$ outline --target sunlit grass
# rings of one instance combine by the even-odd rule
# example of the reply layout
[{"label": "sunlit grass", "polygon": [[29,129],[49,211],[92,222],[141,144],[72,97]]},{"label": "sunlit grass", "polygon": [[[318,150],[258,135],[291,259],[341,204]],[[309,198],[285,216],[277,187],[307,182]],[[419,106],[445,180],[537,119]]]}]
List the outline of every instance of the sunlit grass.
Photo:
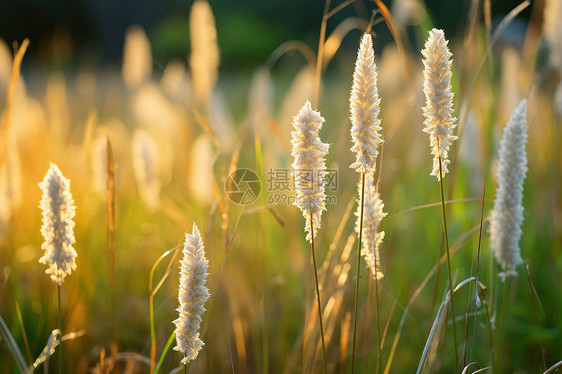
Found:
[{"label": "sunlit grass", "polygon": [[[488,56],[484,24],[477,20],[470,44],[464,34],[452,41],[454,108],[459,113],[458,142],[451,147],[449,170],[443,194],[446,209],[451,275],[447,275],[445,250],[440,257],[441,194],[430,172],[432,162],[423,128],[422,54],[409,48],[409,39],[402,34],[403,54],[392,43],[381,50],[376,50],[384,148],[377,163],[378,189],[388,214],[379,228],[387,234],[381,247],[383,279],[379,280],[377,307],[365,262],[357,256],[358,237],[354,230],[358,174],[348,167],[352,162],[348,98],[356,54],[345,48],[318,48],[325,52],[317,108],[326,119],[321,140],[331,144],[326,167],[338,170],[338,187],[330,193],[336,200],[322,216],[322,226],[314,235],[319,294],[324,308],[319,313],[309,246],[304,237],[302,214],[287,202],[272,205],[267,198],[278,192],[294,197],[294,190],[273,191],[268,181],[270,170],[291,169],[290,138],[292,117],[307,98],[314,101],[315,70],[302,70],[316,60],[316,47],[292,43],[306,54],[282,54],[264,62],[268,98],[250,95],[250,77],[219,76],[211,104],[197,102],[188,74],[174,78],[177,91],[161,83],[158,66],[135,87],[126,86],[121,77],[100,70],[91,89],[75,90],[76,82],[64,72],[52,72],[51,88],[22,90],[22,84],[2,87],[3,130],[0,160],[8,162],[4,151],[18,154],[22,202],[4,213],[12,200],[2,192],[11,179],[0,171],[0,268],[0,313],[1,319],[0,372],[17,373],[40,356],[58,322],[57,292],[39,259],[41,252],[40,182],[50,162],[56,163],[71,181],[75,206],[77,269],[65,279],[60,305],[63,333],[84,332],[64,339],[64,372],[83,373],[106,367],[123,373],[130,364],[139,372],[169,372],[179,367],[180,354],[172,350],[178,286],[176,250],[185,232],[197,221],[209,261],[207,286],[211,292],[200,333],[206,345],[189,367],[189,372],[289,373],[322,371],[324,366],[318,315],[322,315],[328,373],[373,372],[382,356],[381,372],[453,372],[455,365],[452,326],[446,304],[449,279],[454,285],[465,284],[454,292],[457,327],[465,326],[466,310],[470,311],[468,330],[457,329],[459,360],[465,349],[470,372],[498,364],[493,345],[502,337],[501,372],[541,372],[560,361],[562,295],[557,291],[562,270],[561,127],[552,100],[559,75],[537,57],[543,49],[517,51],[499,59],[501,49],[513,47],[495,44]],[[492,206],[499,136],[512,109],[501,105],[524,98],[528,98],[528,171],[523,193],[524,223],[520,247],[524,263],[506,291],[498,276],[500,269],[491,253],[487,219]],[[131,137],[140,128],[153,139],[158,153],[159,204],[154,208],[147,206],[135,179]],[[227,177],[234,168],[254,169],[261,178],[261,196],[245,207],[230,201],[223,187]],[[115,188],[114,196],[96,187],[93,146],[99,138],[111,143]],[[519,65],[513,91],[503,91],[501,68]],[[356,47],[363,29],[352,31],[333,39]],[[352,364],[353,311],[358,281],[356,353]],[[389,27],[379,13],[371,24],[374,33]],[[427,18],[412,29],[421,36],[433,21]],[[50,373],[58,369],[59,347],[48,364]],[[378,353],[375,306],[380,323],[382,345]],[[473,134],[468,130],[469,112],[474,116]],[[479,274],[475,274],[477,252],[480,247]],[[498,326],[505,302],[509,309]],[[537,32],[529,44],[540,45]],[[395,16],[393,28],[404,27]],[[257,117],[249,110],[264,109]],[[470,151],[458,151],[465,142]],[[359,278],[354,274],[359,259]],[[478,235],[483,217],[481,243]],[[529,268],[529,284],[524,266]]]}]

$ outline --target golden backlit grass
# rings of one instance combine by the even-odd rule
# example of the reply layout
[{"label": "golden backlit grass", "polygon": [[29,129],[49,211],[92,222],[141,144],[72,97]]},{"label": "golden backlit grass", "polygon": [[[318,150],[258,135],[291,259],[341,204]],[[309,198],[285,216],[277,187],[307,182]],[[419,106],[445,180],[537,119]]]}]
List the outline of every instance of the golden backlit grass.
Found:
[{"label": "golden backlit grass", "polygon": [[[151,356],[150,305],[153,301],[155,360],[159,359],[177,317],[177,257],[166,256],[153,272],[152,287],[169,274],[152,298],[149,284],[152,267],[161,255],[181,244],[184,232],[195,222],[200,229],[209,260],[209,299],[201,330],[206,345],[190,366],[190,372],[321,372],[323,365],[313,275],[300,212],[286,202],[273,205],[267,179],[269,169],[290,168],[291,118],[306,99],[315,100],[315,72],[301,55],[281,57],[302,64],[288,79],[278,55],[260,70],[259,95],[239,90],[250,83],[218,79],[218,86],[204,89],[215,94],[209,104],[199,105],[187,74],[174,75],[179,62],[164,71],[161,82],[154,76],[130,88],[118,77],[97,73],[100,84],[82,77],[75,82],[60,72],[53,72],[45,92],[28,92],[23,84],[2,87],[4,119],[8,111],[10,124],[1,130],[14,140],[15,148],[0,148],[18,154],[22,203],[2,217],[0,314],[26,362],[38,358],[57,322],[56,290],[38,260],[41,255],[40,181],[50,162],[55,162],[71,181],[76,210],[77,270],[66,279],[62,299],[64,333],[85,331],[84,335],[64,342],[65,371],[83,373],[112,367],[115,372],[150,372]],[[542,372],[560,360],[562,296],[557,291],[562,270],[561,127],[552,101],[559,76],[538,56],[543,51],[529,46],[524,51],[497,42],[488,49],[485,24],[477,18],[467,33],[452,41],[454,106],[459,119],[457,144],[452,145],[445,194],[453,283],[458,284],[475,276],[484,176],[486,172],[479,283],[472,280],[454,293],[457,327],[463,326],[470,302],[468,329],[458,329],[459,352],[466,350],[466,365],[474,361],[481,368],[494,364],[490,354],[498,334],[489,320],[501,312],[503,286],[497,276],[500,270],[491,253],[486,220],[492,206],[498,138],[515,101],[528,98],[528,173],[524,188],[525,217],[520,251],[530,273],[531,286],[523,266],[509,286],[503,345],[502,371]],[[379,228],[387,234],[380,249],[384,276],[378,283],[382,335],[381,366],[377,362],[374,284],[363,262],[359,291],[356,372],[412,372],[423,358],[422,372],[452,372],[455,363],[451,326],[444,318],[434,323],[435,315],[443,315],[447,281],[444,248],[439,235],[441,225],[440,194],[434,178],[427,174],[432,161],[423,129],[423,101],[421,53],[409,51],[402,33],[404,47],[389,46],[375,52],[378,63],[384,148],[377,160],[378,189],[388,214]],[[322,139],[331,144],[326,166],[338,169],[338,190],[331,192],[337,202],[328,206],[315,241],[329,373],[350,372],[351,344],[357,241],[355,230],[356,173],[349,168],[352,160],[348,101],[354,57],[328,44],[321,49],[324,59],[318,106],[326,120]],[[139,129],[150,135],[159,154],[160,203],[153,211],[144,203],[135,179],[131,139]],[[227,198],[224,187],[227,175],[238,167],[254,169],[262,178],[261,198],[249,206],[236,205]],[[1,372],[19,371],[4,338],[0,346]],[[404,26],[389,17],[388,9],[373,19],[373,32],[391,22],[394,35]],[[114,195],[98,187],[108,165],[113,166]],[[178,367],[181,356],[171,350],[162,361],[161,373]],[[429,19],[412,29],[423,39]],[[528,34],[527,46],[538,45],[540,33]],[[351,31],[347,37],[357,46],[361,32]],[[295,42],[291,45],[309,55],[315,53]],[[100,105],[85,105],[93,94]],[[247,101],[230,95],[248,95]],[[510,77],[501,73],[509,66]],[[113,162],[107,163],[109,148]],[[232,107],[232,102],[248,104]]]}]

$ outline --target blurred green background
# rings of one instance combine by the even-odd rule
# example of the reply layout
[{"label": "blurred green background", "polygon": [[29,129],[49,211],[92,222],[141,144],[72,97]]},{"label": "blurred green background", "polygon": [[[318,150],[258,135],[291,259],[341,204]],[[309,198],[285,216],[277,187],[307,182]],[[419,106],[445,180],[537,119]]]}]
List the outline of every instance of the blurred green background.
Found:
[{"label": "blurred green background", "polygon": [[[5,0],[0,2],[0,37],[9,43],[27,38],[32,40],[24,64],[76,66],[85,63],[94,67],[120,64],[126,27],[135,24],[141,25],[149,36],[153,49],[153,56],[158,61],[165,62],[175,57],[185,58],[189,53],[189,11],[193,1],[166,0],[162,1],[146,0]],[[242,1],[210,0],[216,18],[219,44],[221,51],[221,69],[242,70],[252,70],[263,63],[272,51],[283,42],[291,39],[302,40],[316,49],[324,2],[319,0],[308,1],[296,0],[277,1],[248,0]],[[426,5],[430,16],[437,27],[442,28],[451,39],[464,30],[471,0],[427,0]],[[330,19],[327,26],[329,32],[344,19],[351,17],[369,18],[376,6],[373,1],[357,0]],[[493,18],[501,17],[521,2],[512,0],[497,0],[491,2]],[[385,43],[391,40],[385,26],[375,30],[380,33],[377,43]],[[345,38],[354,40],[348,47],[345,40],[342,48],[355,50],[355,38]],[[531,15],[528,9],[519,16],[525,20]],[[392,10],[396,2],[386,0],[385,4]],[[341,1],[332,1],[332,9]],[[52,47],[56,40],[59,44],[56,49]],[[421,46],[411,46],[417,50]]]}]

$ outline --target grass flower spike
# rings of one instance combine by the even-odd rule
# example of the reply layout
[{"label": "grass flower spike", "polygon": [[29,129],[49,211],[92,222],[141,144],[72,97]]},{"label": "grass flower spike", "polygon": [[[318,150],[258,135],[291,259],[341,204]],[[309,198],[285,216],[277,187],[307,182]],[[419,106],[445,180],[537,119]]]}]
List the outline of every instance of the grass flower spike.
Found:
[{"label": "grass flower spike", "polygon": [[197,226],[194,223],[192,234],[190,235],[186,233],[183,251],[184,258],[181,262],[180,273],[180,283],[178,296],[180,305],[177,310],[180,317],[173,322],[176,326],[175,332],[177,345],[173,349],[183,353],[184,357],[181,362],[186,365],[196,358],[204,343],[199,337],[199,329],[202,319],[202,313],[206,310],[204,305],[210,296],[209,290],[205,285],[207,279],[208,261],[205,257],[204,246]]},{"label": "grass flower spike", "polygon": [[[376,232],[381,221],[387,214],[383,212],[384,205],[373,183],[373,173],[368,173],[365,180],[366,186],[364,196],[364,209],[362,241],[363,247],[366,250],[363,252],[364,258],[373,276],[377,279],[382,279],[384,275],[381,270],[380,262],[379,247],[384,237],[384,232]],[[357,218],[356,231],[358,234],[360,230],[360,214],[358,210],[356,213]],[[361,196],[361,182],[358,187],[359,189],[359,196]],[[361,206],[361,201],[359,201],[359,206]]]},{"label": "grass flower spike", "polygon": [[353,143],[351,150],[356,153],[356,162],[350,166],[358,172],[367,172],[375,169],[375,161],[378,154],[378,148],[383,141],[379,132],[381,129],[380,125],[381,121],[378,117],[380,112],[380,100],[377,87],[377,72],[372,44],[372,39],[370,34],[366,33],[362,37],[358,53],[353,76],[353,84],[350,97],[350,106],[352,127],[351,132]]},{"label": "grass flower spike", "polygon": [[320,229],[321,214],[325,209],[325,177],[327,173],[325,163],[325,157],[328,153],[329,145],[321,142],[318,133],[325,119],[318,112],[313,110],[308,100],[293,120],[292,145],[292,154],[294,158],[293,167],[297,196],[294,205],[300,208],[306,221],[307,240],[312,241],[312,230]]},{"label": "grass flower spike", "polygon": [[144,30],[139,25],[133,25],[127,29],[125,37],[124,51],[123,56],[122,73],[123,79],[127,87],[131,89],[137,88],[149,81],[152,73],[152,55],[150,42]]},{"label": "grass flower spike", "polygon": [[145,130],[137,129],[133,135],[132,149],[135,175],[142,200],[150,211],[154,211],[158,207],[160,199],[160,190],[161,186],[158,153],[158,146],[152,137]]},{"label": "grass flower spike", "polygon": [[513,112],[504,130],[499,149],[499,165],[497,173],[498,186],[496,190],[494,205],[491,215],[490,231],[492,248],[496,258],[504,271],[499,276],[503,278],[516,275],[515,267],[523,262],[520,253],[519,242],[522,232],[521,227],[523,220],[523,208],[522,204],[523,184],[527,169],[527,160],[525,145],[527,140],[526,111],[527,107],[526,100],[523,100]]},{"label": "grass flower spike", "polygon": [[216,83],[218,75],[219,57],[219,50],[217,42],[217,33],[215,25],[215,19],[210,4],[205,0],[198,0],[193,3],[191,10],[190,20],[191,54],[189,60],[195,94],[195,97],[203,106],[208,107],[211,102],[214,87]]},{"label": "grass flower spike", "polygon": [[50,167],[43,180],[39,185],[43,193],[40,205],[43,215],[43,224],[41,232],[45,240],[41,247],[45,251],[44,255],[40,258],[39,262],[50,267],[45,271],[60,286],[63,282],[65,277],[70,274],[76,269],[76,261],[77,254],[73,247],[75,240],[73,229],[75,224],[73,218],[75,215],[75,208],[73,198],[70,192],[70,180],[64,177],[59,169],[55,164],[51,163]]},{"label": "grass flower spike", "polygon": [[447,166],[450,162],[447,158],[450,145],[457,137],[452,135],[456,119],[452,116],[453,110],[453,94],[451,90],[451,53],[448,48],[448,43],[442,30],[432,29],[429,33],[429,37],[425,44],[425,48],[422,52],[424,59],[424,91],[426,98],[426,105],[423,109],[426,120],[424,121],[425,127],[423,131],[429,134],[432,150],[434,157],[432,174],[440,181],[439,164],[439,156],[441,157],[443,177],[448,171]]},{"label": "grass flower spike", "polygon": [[354,316],[352,351],[352,364],[351,371],[354,372],[357,323],[358,297],[359,291],[359,277],[361,253],[361,243],[367,243],[366,259],[373,268],[373,273],[377,278],[375,247],[375,239],[376,227],[369,227],[367,237],[363,236],[364,223],[370,224],[374,223],[369,218],[367,223],[362,221],[365,217],[364,195],[367,175],[371,175],[370,186],[375,168],[375,161],[378,154],[378,148],[383,141],[379,132],[381,128],[378,116],[380,112],[380,100],[377,87],[377,72],[374,60],[374,53],[371,35],[365,32],[361,40],[354,71],[352,88],[350,98],[350,107],[352,127],[351,132],[353,143],[351,150],[356,153],[356,162],[349,166],[361,174],[361,180],[359,184],[359,205],[356,214],[358,219],[356,228],[359,236],[358,247]]}]

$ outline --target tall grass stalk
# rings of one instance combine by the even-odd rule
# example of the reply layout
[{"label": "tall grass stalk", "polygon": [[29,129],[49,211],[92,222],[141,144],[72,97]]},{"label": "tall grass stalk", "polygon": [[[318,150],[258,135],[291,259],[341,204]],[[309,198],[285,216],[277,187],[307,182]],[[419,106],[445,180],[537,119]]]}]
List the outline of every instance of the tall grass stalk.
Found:
[{"label": "tall grass stalk", "polygon": [[[355,292],[354,313],[353,337],[352,342],[352,363],[351,372],[354,373],[355,361],[355,354],[357,327],[358,298],[359,290],[359,278],[361,257],[362,235],[363,230],[364,208],[364,201],[365,179],[365,171],[361,172],[362,177],[361,188],[361,195],[360,199],[361,203],[360,212],[360,225],[358,245],[357,263],[356,272],[356,287]],[[377,317],[378,319],[378,312]],[[380,350],[379,353],[380,356]]]},{"label": "tall grass stalk", "polygon": [[446,221],[446,215],[443,178],[448,171],[447,165],[451,162],[448,158],[449,149],[452,143],[457,137],[452,134],[456,120],[453,116],[453,95],[451,91],[452,63],[452,54],[448,48],[448,42],[445,38],[443,30],[432,29],[422,51],[424,68],[424,92],[426,99],[426,104],[423,108],[423,113],[426,118],[424,132],[428,133],[430,137],[431,152],[433,156],[433,168],[431,174],[437,177],[440,183],[441,203],[442,210],[444,239],[447,257],[448,277],[451,294],[450,300],[451,306],[455,359],[455,372],[458,367],[458,351],[456,337],[456,331],[453,286],[450,263],[450,254]]},{"label": "tall grass stalk", "polygon": [[[319,289],[319,284],[318,280],[316,260],[314,242],[314,228],[315,227],[311,226],[311,250],[312,254],[313,264],[315,279],[315,283],[317,299],[320,329],[323,353],[323,357],[324,373],[327,374],[327,362],[324,332],[322,317],[322,306]],[[311,223],[313,220],[313,214],[311,210],[310,215]]]},{"label": "tall grass stalk", "polygon": [[61,307],[61,285],[57,283],[57,289],[58,311],[58,326],[60,333],[60,340],[61,342],[59,350],[58,359],[58,370],[59,374],[62,374],[63,356],[62,340],[63,332],[62,326]]},{"label": "tall grass stalk", "polygon": [[315,78],[314,99],[314,107],[318,107],[319,101],[321,83],[321,79],[323,60],[325,41],[327,22],[328,16],[331,0],[326,0],[325,3],[321,25],[318,50],[316,62]]},{"label": "tall grass stalk", "polygon": [[[151,342],[151,353],[150,372],[158,373],[158,368],[154,372],[154,368],[156,357],[157,346],[155,330],[154,309],[154,297],[170,273],[171,266],[179,252],[178,250],[181,246],[177,246],[163,253],[152,266],[149,276],[149,290],[150,294],[149,301],[149,318]],[[168,264],[164,274],[154,289],[153,284],[154,273],[159,263],[170,254],[174,254],[173,255]],[[171,344],[170,340],[175,339],[175,332],[173,332],[161,356],[160,360],[162,360],[165,355]],[[158,365],[162,364],[159,361]]]},{"label": "tall grass stalk", "polygon": [[26,331],[22,316],[20,307],[18,302],[16,301],[15,306],[16,304],[16,310],[18,318],[20,325],[22,336],[24,340],[24,344],[26,349],[26,354],[27,352],[29,366],[33,365],[33,359],[32,361],[31,353],[28,340]]},{"label": "tall grass stalk", "polygon": [[503,287],[502,308],[499,324],[499,329],[497,337],[496,357],[495,364],[495,372],[500,374],[501,364],[501,354],[503,342],[503,335],[505,320],[507,306],[508,292],[507,293],[508,287],[508,283],[512,284],[511,283],[511,277],[507,277],[503,282],[504,283]]},{"label": "tall grass stalk", "polygon": [[[267,247],[265,230],[262,215],[258,215],[260,233],[259,235],[262,249],[260,258],[261,262],[261,279],[263,287],[262,303],[261,308],[263,321],[262,334],[262,350],[263,372],[265,374],[269,374],[269,353],[268,330],[269,322],[268,324],[267,309],[267,266],[266,255]],[[261,139],[259,131],[254,131],[254,141],[255,147],[256,167],[260,180],[264,180],[262,170],[262,154]],[[263,194],[259,195],[260,205],[265,206],[266,202]]]},{"label": "tall grass stalk", "polygon": [[[535,298],[536,298],[544,316],[544,311],[540,302],[540,300],[533,284],[529,270],[528,264],[524,264],[524,266],[529,286],[529,292],[535,319],[536,326],[538,331],[540,327],[540,323],[537,311],[537,306],[535,302]],[[545,352],[543,345],[543,340],[538,333],[539,339],[539,345],[541,353],[541,356],[543,364],[543,370],[547,371],[546,370],[546,361],[544,352]]]},{"label": "tall grass stalk", "polygon": [[[376,373],[379,373],[382,366],[382,343],[381,336],[380,317],[380,313],[378,289],[378,277],[375,275],[374,279],[375,283],[375,296],[376,314],[377,336],[377,348],[378,358],[376,368]],[[377,262],[375,260],[375,265],[376,273],[374,274],[378,274],[378,270],[379,271]]]},{"label": "tall grass stalk", "polygon": [[490,361],[493,365],[494,363],[494,341],[492,323],[490,311],[490,309],[488,305],[488,298],[486,297],[484,301],[486,312],[486,318],[488,326],[490,346]]},{"label": "tall grass stalk", "polygon": [[[479,297],[479,280],[481,243],[483,226],[484,208],[485,196],[486,176],[486,172],[484,172],[483,183],[480,222],[478,242],[477,251],[477,256],[475,288],[475,293],[478,303]],[[468,327],[470,315],[470,298],[472,294],[470,289],[469,292],[469,299],[468,304],[466,321],[465,342],[463,363],[463,367],[466,367],[466,357],[468,342]],[[475,314],[474,319],[474,330],[475,332],[477,320],[477,314]]]},{"label": "tall grass stalk", "polygon": [[321,142],[318,133],[322,126],[324,119],[319,112],[313,110],[308,100],[293,119],[292,146],[292,153],[294,160],[292,167],[295,179],[295,187],[297,194],[294,205],[298,207],[306,220],[305,229],[308,233],[306,239],[311,242],[319,314],[320,328],[322,337],[324,361],[324,372],[327,373],[326,356],[322,318],[322,307],[321,307],[313,241],[315,232],[320,228],[322,211],[326,210],[325,203],[325,178],[327,174],[326,170],[325,157],[328,153],[329,145]]},{"label": "tall grass stalk", "polygon": [[10,124],[11,110],[16,88],[20,75],[20,69],[23,58],[29,43],[29,39],[24,39],[13,59],[12,72],[10,78],[6,99],[6,103],[4,109],[4,114],[0,131],[0,165],[3,165],[5,156],[7,139],[8,139],[8,131]]},{"label": "tall grass stalk", "polygon": [[[356,161],[349,166],[359,172],[361,177],[360,200],[358,230],[359,238],[357,260],[356,281],[352,352],[352,373],[355,366],[355,354],[359,289],[359,277],[360,269],[365,205],[364,201],[365,195],[366,173],[374,173],[376,158],[378,154],[378,148],[383,142],[379,117],[381,100],[378,94],[377,81],[377,69],[374,59],[374,52],[371,34],[364,33],[361,39],[356,61],[350,98],[350,117],[352,124],[351,133],[353,144],[351,150],[356,153]],[[373,236],[368,239],[374,243],[365,244],[365,249],[371,251],[375,264],[378,260],[378,252],[376,240],[376,227],[371,227],[373,218],[369,216],[367,236]],[[375,281],[378,276],[375,266],[370,270],[374,272]],[[372,178],[369,174],[369,195],[371,191]],[[380,359],[380,330],[379,334],[379,346],[378,353]],[[377,326],[381,326],[379,319],[377,312]],[[373,204],[370,200],[369,206]]]},{"label": "tall grass stalk", "polygon": [[[444,307],[448,309],[449,300],[454,296],[454,292],[458,291],[465,285],[470,283],[475,280],[475,277],[470,277],[460,282],[453,290],[447,291],[443,301],[440,306],[437,312],[434,320],[421,357],[417,369],[416,374],[419,374],[428,356],[431,345],[432,340],[435,335],[439,333],[439,325],[441,321],[446,321],[446,317],[448,314],[447,310],[443,313],[443,309]],[[447,325],[445,322],[444,327],[446,332]]]},{"label": "tall grass stalk", "polygon": [[116,295],[115,290],[115,230],[115,167],[111,142],[108,134],[106,138],[107,164],[107,188],[106,199],[107,221],[107,248],[109,260],[110,286],[110,324],[111,328],[110,335],[110,343],[115,343],[116,326],[115,303],[115,299]]},{"label": "tall grass stalk", "polygon": [[[440,187],[442,207],[443,224],[445,240],[445,243],[447,258],[448,278],[451,292],[450,303],[451,304],[452,322],[454,344],[455,362],[455,372],[458,367],[458,351],[456,335],[455,313],[454,304],[453,284],[452,281],[450,261],[450,255],[448,235],[446,216],[446,212],[444,196],[443,180],[442,167],[442,163],[441,156],[439,156]],[[438,149],[439,147],[439,137],[438,140]]]},{"label": "tall grass stalk", "polygon": [[156,366],[156,369],[154,370],[154,374],[158,374],[161,367],[163,363],[164,359],[172,346],[172,345],[175,340],[175,332],[173,331],[168,339],[168,340],[163,350]]}]

